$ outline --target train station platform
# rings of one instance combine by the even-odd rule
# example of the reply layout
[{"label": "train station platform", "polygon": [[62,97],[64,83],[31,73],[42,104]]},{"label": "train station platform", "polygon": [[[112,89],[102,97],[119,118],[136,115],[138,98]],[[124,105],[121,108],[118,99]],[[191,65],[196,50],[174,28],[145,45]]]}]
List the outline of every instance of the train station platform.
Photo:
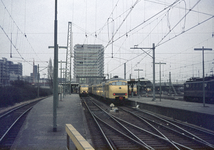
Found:
[{"label": "train station platform", "polygon": [[[70,124],[91,144],[90,138],[90,134],[87,125],[84,113],[82,107],[80,99],[78,94],[72,94],[70,95],[66,95],[62,101],[59,101],[57,111],[57,132],[53,132],[53,96],[49,97],[37,103],[32,109],[29,113],[23,125],[20,130],[16,139],[11,149],[16,150],[38,149],[53,150],[65,150],[67,145],[67,140],[66,142],[67,135],[65,129],[65,124]],[[70,141],[70,149],[75,149],[75,145]]]},{"label": "train station platform", "polygon": [[198,125],[211,130],[214,130],[214,104],[205,104],[204,108],[203,103],[187,102],[182,100],[178,100],[172,99],[173,100],[163,98],[160,100],[161,99],[157,96],[155,101],[152,101],[153,97],[140,97],[136,96],[134,97],[128,97],[129,101],[128,102],[134,107],[138,106],[142,109],[148,110],[156,113],[170,117],[175,119],[180,120],[194,124]]}]

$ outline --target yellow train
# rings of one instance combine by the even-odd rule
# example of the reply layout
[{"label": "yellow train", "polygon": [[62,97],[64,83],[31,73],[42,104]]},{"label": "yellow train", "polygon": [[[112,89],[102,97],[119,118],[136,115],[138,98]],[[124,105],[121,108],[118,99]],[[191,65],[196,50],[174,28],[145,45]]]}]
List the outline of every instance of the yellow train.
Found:
[{"label": "yellow train", "polygon": [[119,78],[113,78],[109,80],[100,84],[93,85],[89,86],[89,93],[98,97],[101,97],[114,103],[122,103],[126,100],[128,99],[128,85],[126,80]]},{"label": "yellow train", "polygon": [[86,84],[83,84],[79,85],[79,94],[80,98],[82,96],[88,96],[89,86]]}]

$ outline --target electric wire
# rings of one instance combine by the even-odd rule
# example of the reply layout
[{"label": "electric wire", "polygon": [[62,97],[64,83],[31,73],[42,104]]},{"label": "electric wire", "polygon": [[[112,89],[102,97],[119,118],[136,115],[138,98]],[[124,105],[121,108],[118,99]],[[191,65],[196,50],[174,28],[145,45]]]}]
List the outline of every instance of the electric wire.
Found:
[{"label": "electric wire", "polygon": [[177,26],[182,20],[186,18],[186,17],[191,11],[200,1],[201,0],[198,0],[192,8],[190,9],[189,10],[182,18],[178,21],[172,29],[170,27],[168,32],[156,45],[156,47],[159,46],[159,45],[161,42],[162,41],[176,28],[174,27],[178,27]]},{"label": "electric wire", "polygon": [[[173,6],[179,2],[179,0],[177,0],[170,5],[166,7],[154,15],[150,17],[141,23],[136,26],[125,33],[118,37],[119,38],[114,39],[114,43],[115,42],[125,36],[129,33],[133,32],[135,30],[141,26],[149,21],[155,17],[159,15],[165,11]],[[111,44],[111,43],[110,41],[107,45],[107,46]]]},{"label": "electric wire", "polygon": [[[15,21],[10,13],[7,8],[3,1],[4,0],[1,0],[2,3],[5,9],[13,23],[13,25],[14,23],[17,29],[17,31],[18,29],[17,34],[18,36],[18,31],[22,34],[25,38],[27,41],[27,42],[30,46],[30,47],[38,58],[40,59],[38,60],[42,60],[40,58],[35,51],[26,34],[26,33],[23,32],[17,24],[16,21]],[[11,40],[5,31],[1,25],[1,28],[3,31],[5,35],[7,35],[8,39],[13,45],[13,46],[16,50],[22,59],[24,59],[21,55],[17,48],[14,47],[16,47],[14,43],[13,44]],[[26,23],[26,17],[25,19],[25,25]]]},{"label": "electric wire", "polygon": [[2,27],[0,24],[0,27],[4,33],[5,35],[8,39],[17,52],[19,55],[22,60],[23,58],[23,60],[31,65],[33,65],[29,63],[21,54],[18,49],[14,44],[11,39],[10,39],[8,35]]},{"label": "electric wire", "polygon": [[181,35],[189,31],[202,24],[208,21],[213,18],[214,18],[214,16],[212,16],[210,17],[195,25],[180,33],[169,39],[165,41],[161,42],[162,40],[158,43],[159,44],[155,46],[157,47],[160,46],[170,41],[175,38],[176,38]]}]

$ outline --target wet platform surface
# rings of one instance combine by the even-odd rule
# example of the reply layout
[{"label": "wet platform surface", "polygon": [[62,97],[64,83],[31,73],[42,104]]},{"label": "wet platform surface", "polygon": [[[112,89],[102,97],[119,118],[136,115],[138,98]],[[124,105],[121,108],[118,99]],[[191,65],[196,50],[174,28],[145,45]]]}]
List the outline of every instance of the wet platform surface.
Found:
[{"label": "wet platform surface", "polygon": [[[72,94],[70,95],[66,95],[62,101],[59,101],[57,111],[57,132],[53,132],[53,97],[49,97],[37,103],[32,109],[29,113],[12,147],[12,149],[20,150],[31,149],[35,149],[44,150],[42,149],[50,150],[48,149],[57,150],[65,150],[67,144],[66,137],[65,124],[72,124],[81,135],[90,143],[90,137],[86,121],[85,123],[85,118],[80,99],[78,94]],[[71,140],[70,148],[75,149],[74,145]]]}]

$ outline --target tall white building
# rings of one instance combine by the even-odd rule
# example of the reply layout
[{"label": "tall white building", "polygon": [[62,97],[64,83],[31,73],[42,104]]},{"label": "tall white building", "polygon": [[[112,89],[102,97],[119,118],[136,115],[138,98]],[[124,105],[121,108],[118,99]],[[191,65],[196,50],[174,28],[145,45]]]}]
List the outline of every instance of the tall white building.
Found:
[{"label": "tall white building", "polygon": [[76,81],[81,84],[91,84],[100,83],[104,74],[104,49],[103,45],[99,44],[78,44],[74,46],[74,78],[76,78]]}]

